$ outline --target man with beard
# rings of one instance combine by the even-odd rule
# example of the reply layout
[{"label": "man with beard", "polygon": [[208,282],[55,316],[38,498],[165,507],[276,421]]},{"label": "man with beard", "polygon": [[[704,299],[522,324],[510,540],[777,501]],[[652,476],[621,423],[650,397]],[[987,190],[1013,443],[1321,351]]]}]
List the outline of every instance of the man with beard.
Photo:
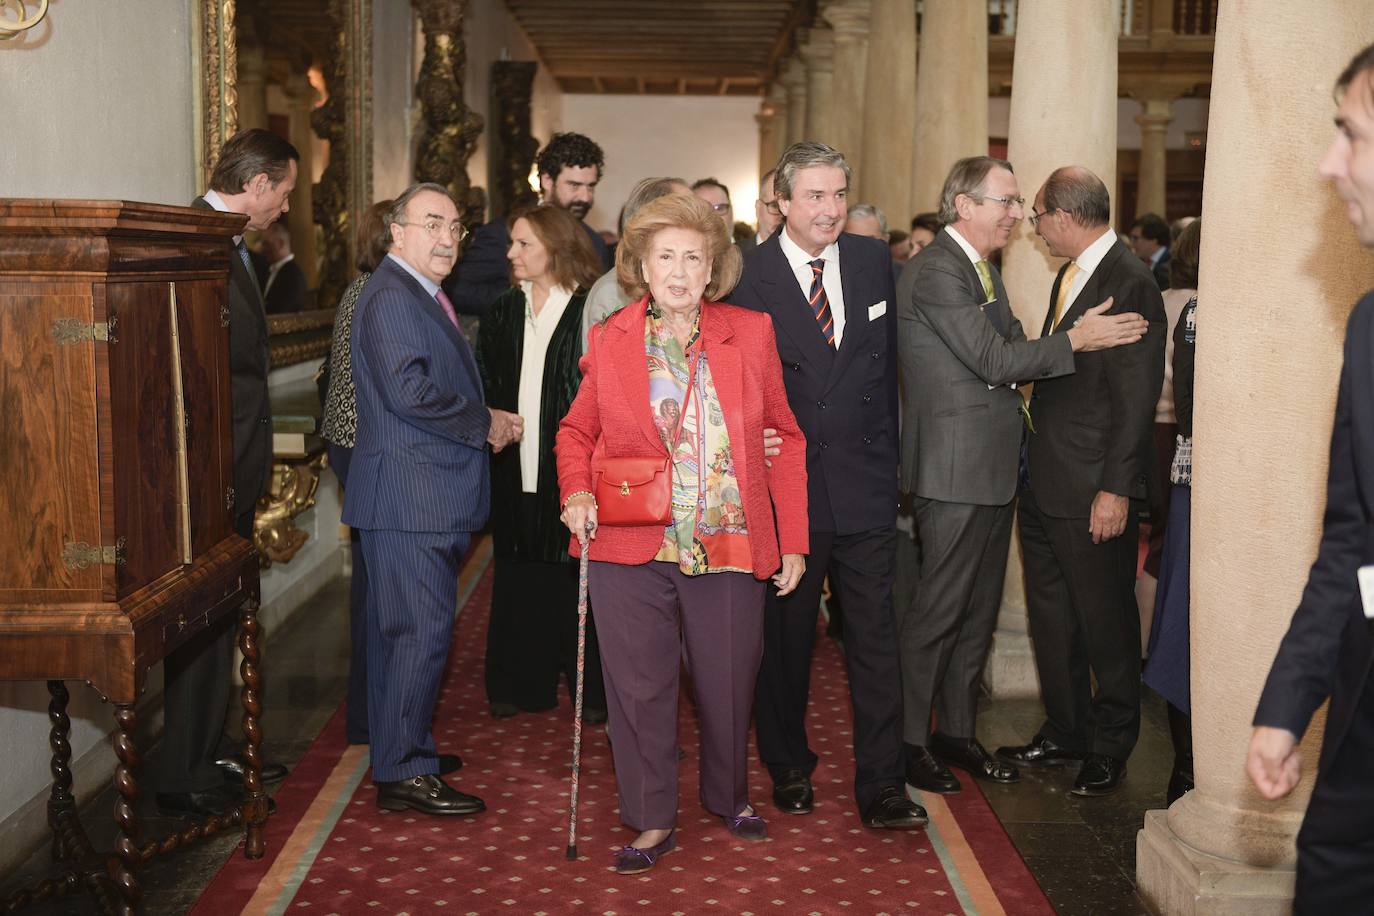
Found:
[{"label": "man with beard", "polygon": [[[605,269],[609,270],[613,264],[610,253],[600,234],[584,222],[594,203],[596,187],[602,176],[604,157],[602,149],[589,138],[577,133],[556,133],[536,159],[543,203],[565,209],[580,221]],[[442,284],[459,314],[482,316],[496,297],[510,286],[509,263],[505,255],[511,243],[507,217],[502,216],[482,226],[476,231],[462,259]]]},{"label": "man with beard", "polygon": [[413,186],[398,196],[387,217],[391,242],[389,254],[368,281],[357,301],[351,336],[352,368],[358,404],[358,424],[342,520],[359,531],[368,573],[368,701],[371,760],[379,808],[442,815],[471,815],[485,810],[482,800],[452,788],[439,776],[441,765],[432,734],[432,718],[451,639],[459,563],[472,537],[487,521],[490,499],[487,446],[497,451],[522,438],[522,418],[486,407],[477,364],[440,282],[450,272],[463,232],[455,204],[441,185],[426,183]]}]

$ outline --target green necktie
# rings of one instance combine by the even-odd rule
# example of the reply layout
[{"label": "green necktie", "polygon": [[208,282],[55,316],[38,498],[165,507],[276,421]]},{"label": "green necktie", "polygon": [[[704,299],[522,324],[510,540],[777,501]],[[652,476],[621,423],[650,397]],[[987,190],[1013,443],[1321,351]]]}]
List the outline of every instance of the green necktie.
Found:
[{"label": "green necktie", "polygon": [[986,301],[990,302],[997,298],[992,280],[991,271],[991,267],[988,261],[984,259],[976,262],[975,267],[980,278]]}]

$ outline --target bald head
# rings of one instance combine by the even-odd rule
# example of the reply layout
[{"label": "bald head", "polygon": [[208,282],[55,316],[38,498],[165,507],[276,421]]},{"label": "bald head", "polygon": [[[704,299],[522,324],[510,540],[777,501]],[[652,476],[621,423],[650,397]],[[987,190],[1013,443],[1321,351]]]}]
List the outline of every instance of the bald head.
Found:
[{"label": "bald head", "polygon": [[1081,166],[1067,166],[1054,170],[1046,181],[1043,188],[1045,208],[1049,210],[1059,210],[1068,213],[1077,224],[1086,228],[1098,228],[1107,226],[1110,220],[1110,197],[1106,186],[1096,174]]}]

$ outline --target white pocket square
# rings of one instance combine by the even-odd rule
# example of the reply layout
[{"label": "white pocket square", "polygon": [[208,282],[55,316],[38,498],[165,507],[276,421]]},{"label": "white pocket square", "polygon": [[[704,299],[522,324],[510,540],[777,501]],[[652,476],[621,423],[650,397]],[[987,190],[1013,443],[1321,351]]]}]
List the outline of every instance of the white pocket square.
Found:
[{"label": "white pocket square", "polygon": [[887,302],[884,300],[868,307],[868,319],[872,321],[885,315],[887,308]]}]

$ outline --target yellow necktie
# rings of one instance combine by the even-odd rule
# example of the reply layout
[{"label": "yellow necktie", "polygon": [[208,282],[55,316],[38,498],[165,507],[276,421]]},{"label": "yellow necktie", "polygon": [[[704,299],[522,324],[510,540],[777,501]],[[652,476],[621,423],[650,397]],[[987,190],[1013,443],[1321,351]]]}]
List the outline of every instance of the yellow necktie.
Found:
[{"label": "yellow necktie", "polygon": [[992,280],[990,264],[987,260],[980,260],[975,263],[976,270],[980,278],[985,297],[985,302],[991,302],[997,298]]},{"label": "yellow necktie", "polygon": [[1051,330],[1057,329],[1059,323],[1063,316],[1073,282],[1080,270],[1076,263],[1071,261],[1061,280],[1054,308],[1054,320],[1051,326]]}]

